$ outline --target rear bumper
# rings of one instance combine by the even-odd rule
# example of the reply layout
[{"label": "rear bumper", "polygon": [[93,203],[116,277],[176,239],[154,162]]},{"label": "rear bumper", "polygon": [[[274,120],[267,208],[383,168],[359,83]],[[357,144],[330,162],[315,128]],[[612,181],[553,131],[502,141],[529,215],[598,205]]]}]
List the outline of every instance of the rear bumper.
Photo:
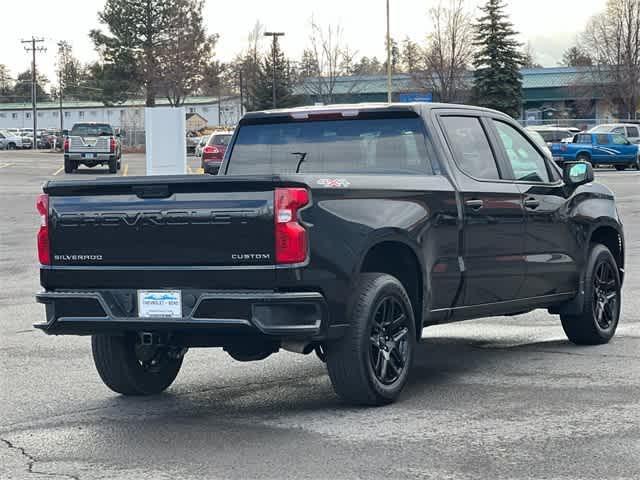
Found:
[{"label": "rear bumper", "polygon": [[61,335],[85,335],[105,333],[120,333],[124,331],[166,331],[182,333],[203,333],[223,336],[230,335],[262,335],[280,337],[297,337],[320,339],[326,336],[329,321],[327,304],[322,294],[316,292],[224,291],[182,290],[182,318],[167,318],[163,317],[143,318],[137,316],[137,290],[101,290],[97,291],[68,291],[42,292],[36,295],[36,301],[46,306],[46,322],[33,325],[48,334]]},{"label": "rear bumper", "polygon": [[87,158],[81,153],[69,153],[65,154],[65,158],[71,160],[90,163],[96,163],[108,161],[116,158],[116,153],[95,153],[93,158]]},{"label": "rear bumper", "polygon": [[203,169],[205,173],[216,175],[218,174],[221,164],[222,163],[216,162],[209,162],[203,161]]}]

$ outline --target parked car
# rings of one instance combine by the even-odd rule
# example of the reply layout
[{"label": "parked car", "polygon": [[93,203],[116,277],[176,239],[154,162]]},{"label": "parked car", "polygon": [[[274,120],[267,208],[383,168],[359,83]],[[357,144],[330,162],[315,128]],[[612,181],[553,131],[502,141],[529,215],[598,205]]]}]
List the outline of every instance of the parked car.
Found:
[{"label": "parked car", "polygon": [[11,150],[24,148],[23,143],[23,137],[15,134],[7,130],[0,130],[0,139],[4,143],[4,148]]},{"label": "parked car", "polygon": [[201,163],[204,173],[213,174],[217,174],[221,164],[228,145],[232,137],[232,133],[225,131],[221,131],[212,133],[206,145],[203,149]]},{"label": "parked car", "polygon": [[546,142],[548,147],[550,147],[552,143],[561,142],[570,142],[575,134],[581,130],[573,127],[536,126],[528,126],[526,130],[538,132]]},{"label": "parked car", "polygon": [[636,124],[613,123],[615,124],[602,124],[592,128],[587,132],[592,133],[609,133],[620,134],[626,137],[630,142],[638,144],[640,143],[640,126]]},{"label": "parked car", "polygon": [[487,316],[514,315],[541,308],[558,315],[568,339],[577,344],[606,344],[616,332],[621,306],[621,288],[625,274],[624,235],[611,190],[595,182],[589,162],[566,162],[562,172],[514,120],[499,112],[469,106],[412,103],[340,105],[247,113],[240,122],[218,176],[132,177],[74,182],[55,180],[45,183],[37,204],[42,220],[37,240],[42,290],[35,298],[46,306],[46,320],[34,326],[49,334],[90,335],[95,366],[108,388],[125,395],[151,395],[165,390],[176,378],[188,347],[221,347],[238,361],[262,360],[282,348],[303,354],[314,352],[326,363],[333,388],[346,403],[378,405],[395,401],[406,382],[424,326]]},{"label": "parked car", "polygon": [[530,127],[526,127],[527,132],[532,139],[540,146],[549,157],[551,157],[551,151],[548,144],[538,130],[532,129]]},{"label": "parked car", "polygon": [[210,135],[201,136],[195,150],[195,154],[198,158],[202,158],[202,151],[205,146],[206,146],[208,141],[210,137]]},{"label": "parked car", "polygon": [[198,135],[192,132],[188,132],[186,136],[186,148],[187,154],[194,154],[200,138]]},{"label": "parked car", "polygon": [[64,173],[73,173],[81,164],[90,167],[107,164],[110,173],[116,173],[121,164],[121,146],[119,134],[115,133],[111,125],[104,123],[76,123],[72,128],[63,142],[64,160]]},{"label": "parked car", "polygon": [[631,143],[623,134],[613,133],[580,133],[574,136],[572,143],[554,143],[551,148],[553,159],[560,164],[569,161],[580,161],[589,162],[595,165],[601,164],[612,165],[618,170],[623,170],[629,167],[634,167],[640,170],[640,145]]}]

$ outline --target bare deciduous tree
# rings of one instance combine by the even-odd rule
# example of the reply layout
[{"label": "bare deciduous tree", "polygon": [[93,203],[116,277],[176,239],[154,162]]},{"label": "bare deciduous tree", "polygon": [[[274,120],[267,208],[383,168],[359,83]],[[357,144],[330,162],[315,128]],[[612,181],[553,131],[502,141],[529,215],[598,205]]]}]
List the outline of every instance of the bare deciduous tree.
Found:
[{"label": "bare deciduous tree", "polygon": [[624,117],[632,118],[638,109],[640,98],[640,0],[609,0],[604,11],[591,19],[583,35],[583,39],[589,50],[594,62],[592,69],[594,80],[601,86],[603,93],[612,103],[620,105],[620,112]]},{"label": "bare deciduous tree", "polygon": [[[348,75],[352,73],[354,53],[343,43],[342,34],[342,27],[330,25],[323,29],[312,16],[310,23],[311,31],[309,39],[309,45],[303,56],[303,71],[308,77],[301,79],[305,93],[324,103],[331,103],[335,102],[334,91],[338,78],[343,75]],[[349,88],[347,93],[352,91],[357,86],[357,80],[349,82]]]},{"label": "bare deciduous tree", "polygon": [[424,52],[424,72],[414,75],[417,82],[430,89],[440,101],[446,102],[459,101],[466,89],[464,75],[468,68],[472,58],[474,33],[473,28],[473,18],[465,6],[465,0],[447,0],[446,5],[441,2],[429,10],[429,15],[433,28],[433,32],[427,36],[427,42]]}]

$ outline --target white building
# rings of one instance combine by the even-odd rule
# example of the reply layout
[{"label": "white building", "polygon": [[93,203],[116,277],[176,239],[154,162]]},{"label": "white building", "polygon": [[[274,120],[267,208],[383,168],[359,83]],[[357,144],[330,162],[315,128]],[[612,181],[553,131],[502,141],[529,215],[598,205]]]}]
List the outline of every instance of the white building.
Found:
[{"label": "white building", "polygon": [[[103,122],[108,123],[115,127],[132,130],[144,130],[144,99],[133,99],[118,105],[106,106],[99,102],[83,101],[72,101],[64,102],[62,107],[63,129],[69,129],[77,122]],[[241,115],[239,97],[226,97],[221,99],[221,107],[219,112],[217,97],[191,97],[186,100],[184,106],[187,113],[197,113],[206,119],[210,126],[224,125],[231,126],[237,123]],[[27,103],[0,103],[0,129],[9,128],[32,128],[33,124],[31,102]],[[40,102],[37,106],[37,128],[60,128],[60,105],[56,102]],[[155,104],[162,106],[168,105],[168,101],[164,99],[158,99]]]}]

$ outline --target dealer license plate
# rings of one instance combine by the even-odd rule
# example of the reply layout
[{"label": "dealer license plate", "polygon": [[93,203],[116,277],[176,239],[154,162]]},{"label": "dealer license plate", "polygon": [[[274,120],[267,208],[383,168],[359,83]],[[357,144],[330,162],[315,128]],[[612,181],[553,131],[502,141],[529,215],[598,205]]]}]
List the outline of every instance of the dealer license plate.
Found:
[{"label": "dealer license plate", "polygon": [[164,317],[177,318],[182,317],[181,298],[181,292],[178,290],[162,290],[156,291],[140,290],[138,293],[138,317]]},{"label": "dealer license plate", "polygon": [[95,154],[93,153],[85,153],[84,156],[84,158],[89,159],[91,159],[95,158]]}]

